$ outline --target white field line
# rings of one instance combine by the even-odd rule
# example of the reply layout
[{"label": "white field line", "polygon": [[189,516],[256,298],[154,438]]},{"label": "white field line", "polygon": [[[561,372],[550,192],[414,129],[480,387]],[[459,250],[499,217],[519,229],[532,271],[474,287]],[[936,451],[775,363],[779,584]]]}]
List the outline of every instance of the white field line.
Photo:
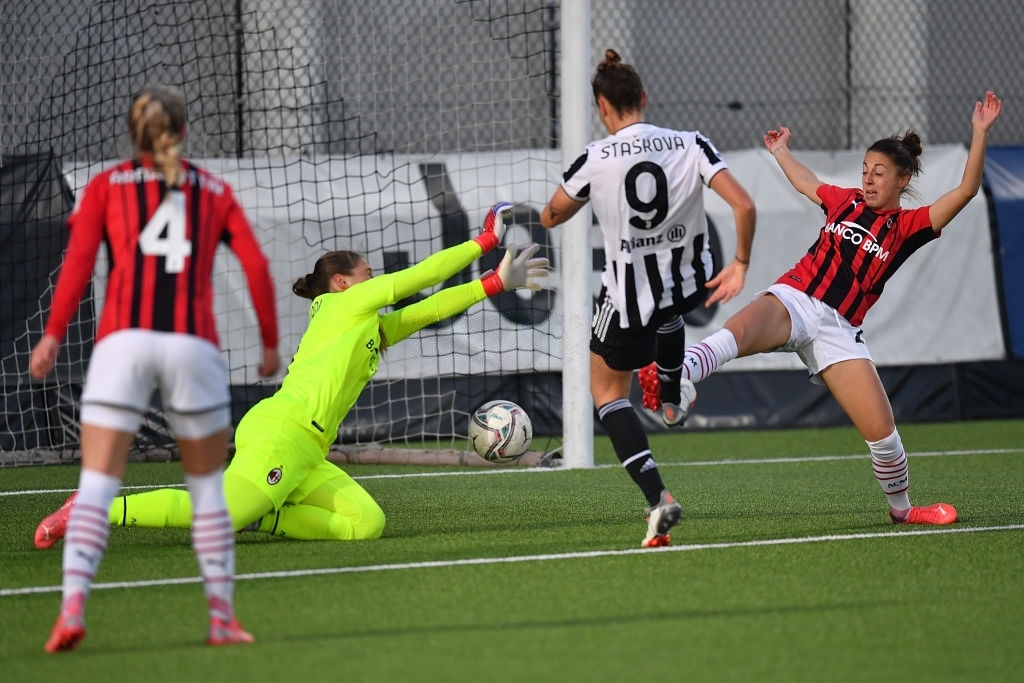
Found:
[{"label": "white field line", "polygon": [[[927,529],[785,538],[732,542],[681,545],[650,549],[639,548],[505,557],[486,557],[455,560],[324,568],[238,574],[237,581],[303,577],[471,566],[558,561],[637,555],[651,553],[675,553],[712,550],[803,544],[946,534],[956,534],[1024,530],[1024,523],[999,526],[971,527],[939,527]],[[201,583],[200,577],[177,578],[124,582],[94,583],[91,590],[117,589]],[[38,586],[0,590],[0,597],[10,597],[30,594],[59,593],[62,586]]]},{"label": "white field line", "polygon": [[[236,576],[236,580],[245,580],[389,571],[446,567],[529,562],[551,561],[632,555],[655,552],[674,552],[782,545],[957,533],[973,533],[1024,529],[1024,524],[978,527],[949,527],[870,533],[773,539],[750,541],[673,546],[656,549],[631,549],[489,558],[476,558],[459,560],[328,568],[242,574]],[[754,459],[746,460],[728,459],[709,461],[661,464],[660,467],[681,467],[761,464],[785,464],[812,461],[838,461],[868,458],[865,454]],[[375,475],[354,478],[367,479],[505,474],[533,472],[558,472],[559,468],[503,468],[491,469]],[[201,583],[200,577],[175,578],[128,582],[97,583],[92,586],[95,590]],[[1022,449],[983,449],[922,452],[914,453],[916,457],[931,457],[1021,453]],[[0,598],[29,594],[60,592],[61,586],[38,586],[9,589],[0,589]],[[0,492],[0,497],[7,496],[69,492],[69,489],[37,490]],[[123,487],[135,490],[162,488],[163,484]],[[614,464],[597,466],[599,468],[620,467]]]},{"label": "white field line", "polygon": [[[705,461],[658,463],[659,468],[724,466],[731,465],[770,464],[787,464],[807,462],[820,462],[869,459],[869,455],[865,453],[853,455],[834,455],[745,459],[734,459],[730,458]],[[549,473],[565,471],[557,467],[509,467],[483,468],[467,470],[368,475],[352,477],[357,480],[401,478],[464,476],[515,474],[544,472]],[[1024,453],[1024,449],[978,449],[972,450],[927,451],[910,453],[908,458],[931,457],[965,456]],[[0,491],[0,497],[72,492],[75,489],[39,489],[35,490]],[[185,486],[181,483],[169,484],[124,486],[123,490],[146,490],[162,488],[180,488]],[[619,463],[618,464],[597,465],[592,469],[620,468]]]}]

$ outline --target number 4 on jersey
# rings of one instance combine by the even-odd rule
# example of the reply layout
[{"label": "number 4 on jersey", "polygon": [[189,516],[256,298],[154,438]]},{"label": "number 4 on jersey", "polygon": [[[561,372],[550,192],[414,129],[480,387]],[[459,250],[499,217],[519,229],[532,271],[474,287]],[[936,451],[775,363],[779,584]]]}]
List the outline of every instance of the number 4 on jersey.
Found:
[{"label": "number 4 on jersey", "polygon": [[185,202],[184,194],[179,191],[170,191],[140,233],[138,243],[143,255],[165,256],[165,273],[181,273],[185,268],[185,259],[192,254],[192,244],[186,237]]}]

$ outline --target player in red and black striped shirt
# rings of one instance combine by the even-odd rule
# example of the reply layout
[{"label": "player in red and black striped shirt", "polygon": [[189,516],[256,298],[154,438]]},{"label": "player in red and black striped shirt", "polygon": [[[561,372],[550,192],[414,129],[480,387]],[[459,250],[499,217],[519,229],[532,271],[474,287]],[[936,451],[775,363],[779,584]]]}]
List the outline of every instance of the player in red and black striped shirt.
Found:
[{"label": "player in red and black striped shirt", "polygon": [[132,100],[127,126],[137,155],[90,180],[69,220],[70,237],[44,336],[31,352],[30,373],[40,379],[51,371],[69,322],[92,275],[100,243],[107,245],[110,265],[107,293],[82,394],[81,425],[82,468],[78,491],[57,513],[46,518],[36,530],[35,546],[45,549],[64,536],[63,596],[60,614],[45,648],[49,653],[73,649],[85,635],[84,606],[108,540],[107,508],[119,490],[131,445],[155,389],[160,392],[167,421],[176,439],[193,504],[193,547],[199,562],[210,612],[210,644],[250,642],[253,638],[240,627],[233,612],[234,534],[223,495],[223,475],[230,418],[227,368],[218,348],[213,305],[212,272],[216,247],[223,242],[237,255],[245,271],[259,322],[264,351],[259,375],[270,376],[279,368],[278,335],[274,290],[267,260],[229,186],[180,157],[185,128],[185,96],[173,87],[149,86]]},{"label": "player in red and black striped shirt", "polygon": [[864,158],[861,189],[845,189],[823,184],[815,174],[795,159],[788,148],[791,132],[785,127],[765,133],[764,142],[795,189],[823,208],[827,220],[814,245],[795,266],[726,322],[723,329],[686,350],[684,392],[696,395],[692,386],[731,359],[770,351],[794,351],[806,365],[813,380],[825,384],[869,445],[875,476],[886,497],[892,521],[899,524],[947,524],[957,520],[956,510],[945,502],[918,508],[910,504],[907,458],[895,424],[892,408],[859,329],[865,315],[881,294],[887,281],[914,251],[935,238],[980,190],[988,132],[1002,110],[1002,102],[990,91],[982,102],[976,103],[972,117],[973,134],[961,183],[928,206],[905,211],[899,203],[912,177],[920,172],[921,141],[916,133],[882,139],[871,145]]},{"label": "player in red and black striped shirt", "polygon": [[172,188],[150,158],[134,158],[102,172],[88,183],[69,221],[71,236],[45,333],[61,340],[92,273],[101,241],[107,248],[111,266],[104,307],[96,336],[97,343],[114,331],[132,328],[191,334],[218,344],[213,307],[212,269],[218,244],[224,243],[236,254],[248,279],[265,346],[276,347],[275,298],[267,261],[243,211],[235,199],[230,187],[222,180],[182,159],[180,186]]},{"label": "player in red and black striped shirt", "polygon": [[801,291],[833,308],[854,326],[861,324],[867,311],[878,299],[886,282],[912,253],[941,234],[932,224],[929,207],[907,210],[899,209],[872,209],[866,201],[864,191],[821,184],[816,189],[816,197],[826,214],[826,223],[815,243],[798,263],[776,281]]}]

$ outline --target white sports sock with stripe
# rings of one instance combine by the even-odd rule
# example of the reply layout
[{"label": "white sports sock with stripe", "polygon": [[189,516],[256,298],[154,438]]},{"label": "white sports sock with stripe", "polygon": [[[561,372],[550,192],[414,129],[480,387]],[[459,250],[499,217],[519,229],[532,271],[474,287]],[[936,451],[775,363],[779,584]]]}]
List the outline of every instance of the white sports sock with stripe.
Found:
[{"label": "white sports sock with stripe", "polygon": [[909,470],[907,457],[897,430],[889,436],[876,442],[866,441],[870,449],[875,477],[885,495],[892,511],[900,519],[904,518],[911,507],[909,499]]},{"label": "white sports sock with stripe", "polygon": [[62,605],[77,611],[84,609],[84,602],[89,593],[94,577],[107,549],[110,528],[107,511],[121,485],[121,479],[96,470],[82,468],[80,475],[78,493],[69,515],[63,550],[63,560]]},{"label": "white sports sock with stripe", "polygon": [[683,374],[693,382],[697,383],[713,373],[720,366],[738,356],[738,349],[735,338],[728,329],[722,329],[705,338],[700,342],[686,349],[683,362]]},{"label": "white sports sock with stripe", "polygon": [[235,541],[234,530],[227,510],[223,489],[223,467],[211,473],[203,475],[185,474],[185,481],[191,494],[193,511],[192,544],[203,580],[211,617],[229,621],[233,618],[233,599],[235,556]]}]

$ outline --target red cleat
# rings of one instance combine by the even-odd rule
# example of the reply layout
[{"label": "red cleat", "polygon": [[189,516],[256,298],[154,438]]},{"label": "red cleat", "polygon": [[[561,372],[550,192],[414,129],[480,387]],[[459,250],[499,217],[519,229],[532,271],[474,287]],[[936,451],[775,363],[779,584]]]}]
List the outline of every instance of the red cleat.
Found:
[{"label": "red cleat", "polygon": [[671,539],[669,534],[665,534],[652,537],[651,539],[647,539],[643,542],[642,547],[647,548],[666,547],[671,545]]},{"label": "red cleat", "polygon": [[657,412],[662,407],[662,402],[660,396],[660,381],[658,377],[656,363],[651,363],[638,371],[638,383],[643,393],[642,404],[644,408],[653,412]]},{"label": "red cleat", "polygon": [[52,653],[73,650],[86,634],[84,618],[81,614],[72,613],[67,615],[61,614],[54,626],[50,637],[44,646],[45,652]]},{"label": "red cleat", "polygon": [[656,363],[651,363],[638,371],[638,383],[643,393],[642,404],[644,408],[660,418],[667,427],[682,427],[688,415],[688,411],[695,404],[697,393],[694,384],[688,379],[684,378],[680,379],[680,393],[681,399],[679,404],[663,402],[660,396],[661,380],[658,375]]},{"label": "red cleat", "polygon": [[214,646],[233,644],[246,643],[254,643],[254,637],[243,629],[235,617],[227,622],[218,618],[211,619],[209,632],[207,643]]},{"label": "red cleat", "polygon": [[919,507],[911,507],[905,519],[898,519],[890,510],[890,516],[894,524],[914,524],[937,525],[951,524],[957,520],[957,511],[953,506],[946,503],[937,503],[931,505]]},{"label": "red cleat", "polygon": [[649,548],[667,546],[671,544],[669,532],[683,517],[683,512],[681,507],[674,499],[667,490],[662,492],[659,503],[646,509],[648,525],[648,532],[640,547]]},{"label": "red cleat", "polygon": [[35,530],[34,542],[37,549],[46,549],[52,546],[65,535],[71,509],[77,497],[77,492],[67,498],[63,505],[57,510],[43,519]]}]

